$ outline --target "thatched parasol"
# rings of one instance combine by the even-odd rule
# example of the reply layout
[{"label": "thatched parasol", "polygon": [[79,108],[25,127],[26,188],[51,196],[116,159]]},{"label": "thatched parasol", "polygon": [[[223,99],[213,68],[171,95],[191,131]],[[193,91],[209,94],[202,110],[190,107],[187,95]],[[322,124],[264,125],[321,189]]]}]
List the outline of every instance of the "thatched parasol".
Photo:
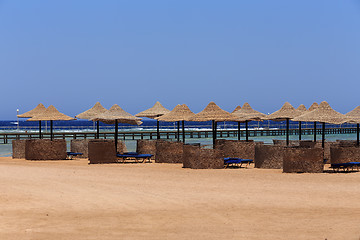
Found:
[{"label": "thatched parasol", "polygon": [[215,146],[216,132],[216,124],[217,122],[228,121],[237,121],[237,118],[228,112],[224,110],[217,106],[214,102],[210,102],[205,109],[197,114],[193,117],[188,120],[191,121],[200,121],[198,122],[212,121],[213,135],[213,143]]},{"label": "thatched parasol", "polygon": [[246,102],[241,109],[238,110],[232,113],[232,114],[236,116],[238,120],[238,140],[240,140],[240,122],[245,122],[246,132],[246,141],[248,141],[248,122],[251,121],[260,121],[267,117],[266,116],[266,115],[260,112],[255,110]]},{"label": "thatched parasol", "polygon": [[239,105],[231,112],[233,113],[241,109],[241,106]]},{"label": "thatched parasol", "polygon": [[[145,117],[154,119],[163,115],[170,112],[171,111],[162,106],[162,105],[158,100],[154,105],[154,106],[150,108],[135,115],[137,117]],[[159,122],[157,119],[157,139],[160,139]]]},{"label": "thatched parasol", "polygon": [[115,149],[117,149],[118,133],[118,123],[124,123],[134,125],[139,125],[142,123],[140,118],[138,118],[125,111],[120,107],[116,104],[114,104],[110,109],[103,113],[98,115],[91,119],[93,121],[100,121],[107,124],[115,124],[115,133],[114,137],[115,141]]},{"label": "thatched parasol", "polygon": [[352,123],[356,123],[357,125],[357,144],[359,147],[359,131],[360,115],[360,106],[357,107],[351,111],[344,115],[350,118]]},{"label": "thatched parasol", "polygon": [[309,108],[308,111],[312,111],[315,110],[319,107],[318,103],[314,102]]},{"label": "thatched parasol", "polygon": [[[97,115],[104,113],[108,110],[102,106],[99,102],[96,102],[96,103],[92,108],[85,111],[75,116],[77,118],[81,119],[85,119],[89,120],[93,118]],[[96,137],[98,140],[99,136],[99,130],[100,132],[99,125],[99,121],[95,121],[97,122],[97,132]]]},{"label": "thatched parasol", "polygon": [[[39,103],[35,108],[29,111],[19,115],[17,115],[17,117],[22,118],[31,118],[45,111],[46,109],[46,107],[41,103]],[[39,136],[40,140],[42,138],[41,129],[41,121],[39,121]]]},{"label": "thatched parasol", "polygon": [[294,118],[302,114],[302,113],[294,108],[290,103],[286,102],[282,107],[281,109],[267,116],[266,119],[271,120],[278,121],[282,121],[286,120],[286,144],[289,145],[289,120]]},{"label": "thatched parasol", "polygon": [[157,118],[155,118],[159,121],[176,122],[178,122],[178,139],[179,141],[180,131],[180,121],[182,121],[182,129],[183,141],[185,144],[185,136],[184,121],[188,121],[191,118],[195,116],[195,113],[194,113],[190,110],[186,104],[181,104],[183,105],[177,105],[172,111]]},{"label": "thatched parasol", "polygon": [[29,119],[26,121],[50,121],[50,129],[51,141],[53,138],[53,121],[57,121],[61,120],[65,121],[72,120],[77,120],[60,112],[52,105],[50,105],[44,112],[40,113]]},{"label": "thatched parasol", "polygon": [[307,110],[305,106],[303,105],[305,104],[300,104],[302,105],[298,105],[300,106],[296,109],[299,111],[303,113],[307,112]]},{"label": "thatched parasol", "polygon": [[41,103],[39,103],[35,108],[29,111],[19,115],[17,115],[17,117],[22,118],[31,118],[45,111],[46,109],[46,107]]},{"label": "thatched parasol", "polygon": [[[297,109],[298,111],[302,112],[302,114],[306,113],[308,111],[304,105],[305,104],[301,104]],[[303,139],[302,138],[302,123],[303,122],[299,121],[299,140]]]},{"label": "thatched parasol", "polygon": [[295,121],[316,122],[321,122],[322,124],[322,145],[324,148],[325,134],[325,123],[336,124],[341,124],[347,122],[349,122],[351,119],[340,113],[332,109],[329,104],[325,101],[323,101],[319,106],[317,109],[302,115],[293,119]]}]

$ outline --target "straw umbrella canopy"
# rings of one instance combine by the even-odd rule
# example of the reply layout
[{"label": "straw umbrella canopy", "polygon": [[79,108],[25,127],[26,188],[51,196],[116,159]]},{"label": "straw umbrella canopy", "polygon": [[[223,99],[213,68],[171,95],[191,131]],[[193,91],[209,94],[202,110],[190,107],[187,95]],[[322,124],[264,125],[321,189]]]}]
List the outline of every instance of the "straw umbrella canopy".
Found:
[{"label": "straw umbrella canopy", "polygon": [[329,104],[325,101],[323,101],[319,106],[317,109],[297,117],[292,120],[296,121],[317,122],[321,122],[322,124],[322,145],[324,148],[325,134],[325,123],[336,124],[341,124],[347,122],[349,122],[351,119],[344,115],[332,109]]},{"label": "straw umbrella canopy", "polygon": [[286,144],[289,145],[289,120],[301,115],[302,113],[293,107],[290,103],[286,102],[282,107],[282,108],[275,112],[267,116],[266,119],[271,120],[278,121],[282,121],[286,120]]},{"label": "straw umbrella canopy", "polygon": [[183,105],[177,105],[172,111],[157,118],[155,118],[159,121],[174,122],[178,122],[178,141],[179,139],[180,131],[179,127],[180,125],[180,121],[182,121],[182,134],[184,144],[185,142],[185,134],[184,121],[188,121],[191,118],[195,116],[195,113],[194,113],[190,110],[186,104],[181,104]]},{"label": "straw umbrella canopy", "polygon": [[360,115],[360,106],[357,107],[351,111],[344,115],[352,119],[351,121],[352,123],[356,123],[357,125],[357,145],[359,145],[359,131]]},{"label": "straw umbrella canopy", "polygon": [[312,111],[315,110],[319,107],[318,103],[314,102],[309,108],[308,111]]},{"label": "straw umbrella canopy", "polygon": [[100,121],[107,124],[115,124],[115,133],[114,137],[115,141],[115,148],[117,152],[118,129],[118,123],[124,123],[134,125],[139,125],[142,123],[140,118],[138,118],[125,111],[120,107],[116,104],[114,104],[110,109],[105,112],[101,114],[97,115],[90,120],[95,121]]},{"label": "straw umbrella canopy", "polygon": [[239,105],[231,112],[233,113],[241,109],[241,106]]},{"label": "straw umbrella canopy", "polygon": [[26,121],[50,121],[50,129],[51,141],[53,138],[53,121],[57,121],[61,120],[65,121],[72,120],[76,120],[76,119],[59,112],[53,105],[50,105],[44,112],[40,113],[29,119]]},{"label": "straw umbrella canopy", "polygon": [[39,103],[35,108],[29,111],[19,115],[17,115],[17,117],[22,118],[31,118],[45,111],[46,109],[46,107],[41,103]]},{"label": "straw umbrella canopy", "polygon": [[[41,103],[39,103],[35,108],[29,111],[19,115],[17,115],[17,117],[22,118],[31,118],[45,111],[46,109],[46,107]],[[41,131],[41,121],[39,121],[39,136],[40,140],[42,138]]]},{"label": "straw umbrella canopy", "polygon": [[251,121],[260,121],[266,118],[266,115],[260,112],[255,110],[246,102],[241,109],[238,110],[232,113],[232,114],[238,118],[238,140],[240,140],[240,122],[245,122],[246,130],[246,141],[248,141],[248,122]]},{"label": "straw umbrella canopy", "polygon": [[[108,110],[102,106],[99,102],[96,102],[96,103],[92,108],[85,111],[75,116],[76,118],[81,119],[85,119],[89,120],[100,114],[104,113]],[[98,140],[99,136],[99,121],[95,121],[97,122],[97,132],[96,137]]]},{"label": "straw umbrella canopy", "polygon": [[[308,111],[304,105],[305,104],[301,104],[297,109],[298,111],[302,112],[302,114],[306,113]],[[301,140],[302,136],[302,123],[303,122],[299,121],[299,140]]]},{"label": "straw umbrella canopy", "polygon": [[300,104],[302,105],[298,105],[300,106],[296,109],[299,111],[303,113],[307,112],[307,110],[305,106],[303,105],[305,104]]},{"label": "straw umbrella canopy", "polygon": [[[154,119],[163,115],[170,112],[171,111],[162,106],[162,105],[158,100],[154,105],[154,106],[150,108],[135,115],[137,117],[145,117]],[[157,119],[157,139],[160,139],[159,122]]]},{"label": "straw umbrella canopy", "polygon": [[215,145],[216,133],[216,124],[217,122],[228,121],[238,121],[236,116],[235,116],[224,110],[223,110],[213,102],[210,102],[203,111],[199,112],[189,119],[189,121],[200,121],[198,122],[212,121],[213,135],[213,145]]}]

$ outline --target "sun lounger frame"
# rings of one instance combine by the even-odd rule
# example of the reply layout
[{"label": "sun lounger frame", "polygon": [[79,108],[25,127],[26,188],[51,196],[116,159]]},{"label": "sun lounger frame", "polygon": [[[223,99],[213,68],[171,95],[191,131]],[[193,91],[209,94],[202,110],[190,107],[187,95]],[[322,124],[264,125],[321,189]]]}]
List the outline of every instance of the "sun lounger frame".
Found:
[{"label": "sun lounger frame", "polygon": [[122,154],[117,154],[117,162],[120,163],[125,163],[129,161],[137,163],[144,163],[148,162],[151,163],[151,158],[154,156],[151,154],[138,154],[135,152],[130,152]]},{"label": "sun lounger frame", "polygon": [[246,164],[245,168],[247,168],[252,162],[253,164],[253,160],[249,159],[233,158],[224,158],[224,168],[226,168],[230,166],[236,166],[241,168],[243,164]]},{"label": "sun lounger frame", "polygon": [[354,171],[355,168],[359,172],[360,162],[349,162],[347,163],[341,163],[331,164],[330,169],[331,167],[334,171],[335,172],[340,172],[341,168],[344,172]]},{"label": "sun lounger frame", "polygon": [[67,159],[69,160],[73,160],[71,159],[75,158],[80,155],[83,155],[83,153],[77,152],[67,152]]}]

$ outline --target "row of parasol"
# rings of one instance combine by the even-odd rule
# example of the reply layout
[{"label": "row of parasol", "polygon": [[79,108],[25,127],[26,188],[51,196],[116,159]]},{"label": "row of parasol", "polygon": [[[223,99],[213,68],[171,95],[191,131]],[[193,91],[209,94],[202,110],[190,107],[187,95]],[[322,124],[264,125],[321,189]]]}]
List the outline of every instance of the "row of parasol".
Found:
[{"label": "row of parasol", "polygon": [[[182,124],[182,132],[183,142],[185,142],[185,121],[196,121],[201,122],[212,121],[213,144],[215,143],[217,127],[217,122],[223,122],[227,121],[234,122],[238,122],[238,138],[240,141],[240,122],[245,123],[245,131],[246,141],[248,141],[249,132],[248,131],[248,122],[253,121],[273,120],[274,121],[286,121],[286,143],[289,144],[289,122],[290,120],[299,122],[299,140],[301,140],[301,122],[314,122],[314,141],[316,141],[316,123],[322,123],[322,143],[324,147],[325,135],[325,123],[335,124],[350,123],[357,123],[357,144],[359,145],[360,106],[345,115],[333,110],[328,103],[324,101],[319,105],[315,102],[308,110],[304,105],[300,105],[296,110],[291,104],[287,102],[277,111],[269,115],[264,114],[251,108],[250,104],[246,103],[242,107],[238,106],[232,113],[230,113],[222,109],[213,102],[209,103],[204,110],[196,114],[191,111],[186,104],[178,105],[171,111],[165,108],[158,102],[152,107],[133,116],[125,111],[115,103],[108,111],[98,102],[90,109],[77,115],[76,118],[81,119],[87,119],[97,122],[97,129],[96,138],[99,138],[99,121],[108,124],[115,124],[115,144],[117,144],[118,130],[118,123],[123,123],[135,125],[139,125],[142,123],[140,117],[152,118],[157,120],[157,138],[160,139],[159,125],[159,121],[173,122],[177,122],[178,130],[178,139],[180,135],[180,121]],[[43,104],[39,104],[36,108],[18,116],[20,118],[31,118],[27,121],[39,121],[39,135],[41,139],[41,121],[50,121],[50,134],[52,140],[53,138],[53,121],[62,120],[74,120],[76,119],[59,112],[53,105],[46,108]]]}]

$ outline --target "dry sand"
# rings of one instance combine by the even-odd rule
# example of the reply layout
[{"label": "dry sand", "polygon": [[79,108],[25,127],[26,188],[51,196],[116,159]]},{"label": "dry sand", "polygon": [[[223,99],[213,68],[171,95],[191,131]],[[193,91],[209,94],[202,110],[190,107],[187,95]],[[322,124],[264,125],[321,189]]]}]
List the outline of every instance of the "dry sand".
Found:
[{"label": "dry sand", "polygon": [[30,161],[7,158],[0,158],[0,239],[326,239],[360,239],[360,173],[325,174],[283,174],[281,170],[247,169],[198,170],[183,169],[179,164],[124,164],[87,165],[87,160],[59,161]]}]

